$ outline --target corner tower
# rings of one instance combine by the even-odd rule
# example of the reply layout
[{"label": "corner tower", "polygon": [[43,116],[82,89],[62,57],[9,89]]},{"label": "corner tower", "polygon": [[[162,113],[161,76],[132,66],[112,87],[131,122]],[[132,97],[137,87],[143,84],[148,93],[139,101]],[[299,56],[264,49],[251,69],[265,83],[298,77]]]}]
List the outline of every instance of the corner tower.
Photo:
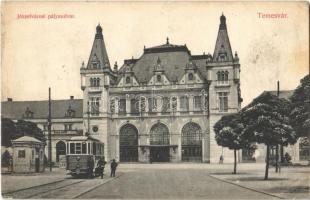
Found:
[{"label": "corner tower", "polygon": [[109,142],[108,144],[109,133],[109,122],[110,118],[108,114],[109,96],[109,88],[111,80],[113,80],[115,76],[110,67],[110,63],[106,49],[102,32],[102,28],[99,24],[96,28],[96,32],[90,55],[86,66],[83,61],[80,71],[81,77],[81,88],[83,92],[83,123],[84,127],[83,134],[85,135],[89,135],[97,139],[98,139],[104,143],[104,154],[106,159],[110,159],[108,150]]},{"label": "corner tower", "polygon": [[230,43],[228,34],[226,21],[226,17],[222,14],[220,18],[220,23],[217,38],[213,55],[212,61],[208,62],[207,63],[209,87],[209,103],[210,121],[209,119],[210,127],[210,162],[214,163],[218,162],[220,156],[223,155],[225,161],[229,162],[233,162],[233,155],[232,151],[227,148],[223,148],[217,145],[215,138],[215,134],[213,128],[215,124],[222,116],[238,112],[240,110],[242,98],[240,92],[240,68],[239,59],[236,51],[234,56],[232,50]]}]

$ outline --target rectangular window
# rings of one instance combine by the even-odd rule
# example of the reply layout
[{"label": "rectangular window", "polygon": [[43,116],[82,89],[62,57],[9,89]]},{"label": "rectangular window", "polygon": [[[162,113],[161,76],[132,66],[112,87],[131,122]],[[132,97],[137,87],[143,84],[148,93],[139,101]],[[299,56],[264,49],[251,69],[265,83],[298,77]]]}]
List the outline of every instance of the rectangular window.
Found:
[{"label": "rectangular window", "polygon": [[99,114],[100,102],[101,98],[99,97],[91,97],[90,100],[90,111],[92,116],[98,116]]},{"label": "rectangular window", "polygon": [[194,96],[194,110],[196,110],[197,111],[202,109],[202,103],[201,98],[203,97],[199,96]]},{"label": "rectangular window", "polygon": [[220,92],[218,93],[219,99],[219,111],[222,112],[227,112],[228,110],[228,92]]},{"label": "rectangular window", "polygon": [[155,98],[150,98],[148,99],[149,111],[152,112],[156,112],[157,104],[157,99]]},{"label": "rectangular window", "polygon": [[139,114],[139,101],[136,99],[131,99],[131,114],[135,115],[138,114]]},{"label": "rectangular window", "polygon": [[96,143],[93,143],[93,154],[96,155],[97,154]]},{"label": "rectangular window", "polygon": [[25,158],[25,150],[18,150],[18,158]]},{"label": "rectangular window", "polygon": [[169,100],[171,100],[167,97],[163,97],[162,102],[163,100],[162,112],[168,112],[170,108],[170,104]]},{"label": "rectangular window", "polygon": [[65,124],[64,127],[65,131],[69,131],[72,130],[72,124]]},{"label": "rectangular window", "polygon": [[82,154],[86,154],[87,149],[85,141],[83,144],[82,142]]},{"label": "rectangular window", "polygon": [[181,111],[188,111],[189,104],[188,99],[186,96],[182,96],[181,98],[180,96],[180,107]]},{"label": "rectangular window", "polygon": [[91,154],[90,147],[90,143],[87,143],[88,149],[88,154]]},{"label": "rectangular window", "polygon": [[70,154],[75,154],[75,143],[70,143]]},{"label": "rectangular window", "polygon": [[119,104],[119,114],[126,114],[126,99],[120,99]]},{"label": "rectangular window", "polygon": [[76,143],[75,153],[77,154],[81,154],[82,150],[81,152],[81,143]]}]

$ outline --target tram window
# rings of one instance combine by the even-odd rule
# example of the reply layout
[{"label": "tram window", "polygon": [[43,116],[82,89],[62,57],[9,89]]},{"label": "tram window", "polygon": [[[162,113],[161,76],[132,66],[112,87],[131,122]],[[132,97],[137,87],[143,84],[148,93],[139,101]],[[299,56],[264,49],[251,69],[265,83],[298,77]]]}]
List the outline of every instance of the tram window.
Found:
[{"label": "tram window", "polygon": [[84,143],[86,142],[82,143],[82,154],[86,154],[86,149],[87,151],[86,147],[86,143]]},{"label": "tram window", "polygon": [[96,143],[93,143],[93,154],[96,155]]},{"label": "tram window", "polygon": [[76,143],[76,147],[75,151],[76,149],[75,153],[77,154],[81,154],[81,143]]},{"label": "tram window", "polygon": [[70,154],[75,154],[75,143],[70,143]]}]

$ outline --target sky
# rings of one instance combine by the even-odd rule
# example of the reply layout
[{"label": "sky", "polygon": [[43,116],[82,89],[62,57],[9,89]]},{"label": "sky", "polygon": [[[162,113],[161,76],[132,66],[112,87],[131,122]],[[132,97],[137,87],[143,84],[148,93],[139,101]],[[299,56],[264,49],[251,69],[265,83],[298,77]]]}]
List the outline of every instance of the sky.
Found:
[{"label": "sky", "polygon": [[[222,12],[226,17],[228,32],[233,52],[237,51],[240,59],[241,69],[241,93],[244,100],[241,106],[246,106],[254,98],[266,90],[276,90],[279,79],[281,90],[291,90],[296,88],[301,78],[309,73],[309,12],[307,2],[56,2],[4,2],[2,6],[1,69],[1,100],[4,101],[9,97],[15,101],[34,100],[46,100],[48,96],[48,87],[52,87],[52,99],[68,99],[71,95],[77,98],[82,98],[82,92],[80,86],[80,68],[83,61],[87,63],[98,23],[102,26],[104,38],[111,65],[117,62],[120,67],[124,60],[133,57],[137,58],[142,55],[144,46],[149,47],[164,44],[167,36],[172,44],[186,44],[192,54],[213,53]],[[18,15],[39,14],[43,15],[63,14],[72,15],[74,18],[58,19],[18,19]],[[261,18],[262,14],[284,14],[287,18]]]}]

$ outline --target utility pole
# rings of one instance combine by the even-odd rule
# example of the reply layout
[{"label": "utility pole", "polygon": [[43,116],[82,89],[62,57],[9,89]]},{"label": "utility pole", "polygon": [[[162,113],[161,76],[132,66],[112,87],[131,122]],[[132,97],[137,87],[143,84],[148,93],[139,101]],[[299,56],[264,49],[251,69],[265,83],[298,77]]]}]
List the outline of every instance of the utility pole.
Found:
[{"label": "utility pole", "polygon": [[48,156],[50,171],[52,171],[52,154],[51,149],[52,151],[51,144],[51,89],[49,86],[49,94],[48,109],[49,113],[48,111]]},{"label": "utility pole", "polygon": [[[279,146],[277,143],[276,148],[276,164],[275,169],[276,167],[276,172],[279,172]],[[278,80],[277,82],[277,96],[279,99],[280,88],[280,84]]]}]

